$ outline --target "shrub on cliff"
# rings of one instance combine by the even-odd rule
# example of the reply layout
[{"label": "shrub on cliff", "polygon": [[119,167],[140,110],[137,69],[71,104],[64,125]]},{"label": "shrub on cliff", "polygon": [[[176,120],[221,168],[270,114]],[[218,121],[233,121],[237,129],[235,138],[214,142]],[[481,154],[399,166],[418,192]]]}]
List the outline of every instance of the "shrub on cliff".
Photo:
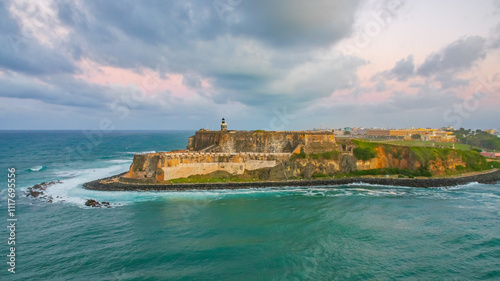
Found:
[{"label": "shrub on cliff", "polygon": [[478,153],[479,152],[473,151],[457,151],[461,156],[462,157],[462,161],[466,163],[466,168],[470,170],[477,171],[490,169],[491,165],[485,160],[487,159]]},{"label": "shrub on cliff", "polygon": [[357,147],[353,149],[353,152],[355,156],[358,160],[361,160],[366,161],[376,157],[377,154],[376,153],[374,149],[358,147]]},{"label": "shrub on cliff", "polygon": [[290,160],[301,159],[305,159],[307,156],[305,152],[301,151],[301,152],[297,154],[298,153],[292,154],[292,157],[291,155]]}]

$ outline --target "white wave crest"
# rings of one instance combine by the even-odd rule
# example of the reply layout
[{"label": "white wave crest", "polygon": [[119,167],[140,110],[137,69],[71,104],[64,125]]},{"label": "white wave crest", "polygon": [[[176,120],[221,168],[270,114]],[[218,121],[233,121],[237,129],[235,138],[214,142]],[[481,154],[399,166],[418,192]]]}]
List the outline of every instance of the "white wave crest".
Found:
[{"label": "white wave crest", "polygon": [[156,153],[156,151],[144,151],[140,152],[122,152],[125,154],[130,155],[141,154],[145,154]]},{"label": "white wave crest", "polygon": [[35,166],[31,168],[30,167],[29,171],[36,172],[40,171],[46,167],[42,166]]},{"label": "white wave crest", "polygon": [[131,163],[132,161],[130,158],[129,160],[123,159],[116,159],[114,160],[107,160],[107,162],[112,163],[120,164],[125,163]]}]

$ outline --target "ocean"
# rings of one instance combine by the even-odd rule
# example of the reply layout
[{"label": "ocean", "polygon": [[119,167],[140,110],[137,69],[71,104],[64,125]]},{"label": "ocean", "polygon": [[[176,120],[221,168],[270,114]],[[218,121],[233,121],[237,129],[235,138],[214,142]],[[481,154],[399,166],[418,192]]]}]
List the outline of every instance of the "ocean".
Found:
[{"label": "ocean", "polygon": [[[193,131],[121,131],[99,132],[73,131],[0,131],[0,165],[2,186],[0,204],[4,226],[0,236],[1,280],[393,280],[500,280],[500,184],[484,185],[475,183],[445,188],[426,189],[356,184],[344,186],[330,186],[172,192],[122,192],[90,191],[82,188],[82,183],[127,171],[135,153],[183,149]],[[15,243],[15,274],[9,272],[9,230],[7,198],[8,168],[16,168]],[[27,188],[39,183],[58,180],[62,182],[49,187],[47,191],[52,201],[28,198],[23,194]],[[112,208],[91,208],[84,205],[87,199],[110,202]]]}]

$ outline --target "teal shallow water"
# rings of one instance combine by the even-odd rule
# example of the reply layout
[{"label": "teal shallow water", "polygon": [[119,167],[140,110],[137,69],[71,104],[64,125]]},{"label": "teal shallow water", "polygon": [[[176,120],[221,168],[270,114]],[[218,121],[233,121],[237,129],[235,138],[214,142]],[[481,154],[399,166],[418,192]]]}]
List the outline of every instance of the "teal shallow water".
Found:
[{"label": "teal shallow water", "polygon": [[[50,188],[49,193],[62,198],[56,203],[48,203],[22,198],[18,205],[17,254],[16,275],[8,274],[6,265],[0,276],[2,280],[285,280],[371,280],[407,279],[500,280],[500,185],[472,184],[444,189],[420,189],[359,185],[331,187],[205,191],[166,193],[142,192],[99,192],[83,190],[80,183],[98,176],[112,174],[127,168],[131,154],[123,154],[133,144],[133,152],[182,148],[189,132],[116,132],[108,134],[99,146],[74,163],[67,163],[60,154],[52,155],[62,146],[77,142],[82,138],[80,132],[40,132],[43,140],[27,144],[26,136],[15,135],[16,143],[0,132],[0,142],[3,158],[2,169],[14,163],[19,172],[18,178],[19,190],[41,181],[62,179],[64,183]],[[95,209],[83,207],[86,198],[110,201],[114,207],[109,209]],[[5,191],[2,190],[1,208],[5,210]],[[0,251],[7,254],[6,238]],[[5,149],[8,143],[17,153]],[[36,144],[37,150],[29,148]]]}]

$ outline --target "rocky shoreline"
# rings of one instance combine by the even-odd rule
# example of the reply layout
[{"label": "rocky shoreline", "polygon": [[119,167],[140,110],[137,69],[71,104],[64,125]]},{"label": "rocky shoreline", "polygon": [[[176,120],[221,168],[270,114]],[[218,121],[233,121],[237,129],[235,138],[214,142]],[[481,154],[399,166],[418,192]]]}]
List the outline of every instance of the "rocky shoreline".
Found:
[{"label": "rocky shoreline", "polygon": [[355,183],[374,184],[378,185],[399,186],[427,188],[434,187],[443,187],[461,185],[476,182],[486,184],[492,184],[500,182],[500,170],[496,169],[489,172],[474,175],[444,178],[427,178],[423,179],[419,178],[382,178],[358,177],[322,179],[300,180],[276,181],[242,182],[201,183],[165,184],[129,184],[117,182],[112,182],[104,183],[101,181],[106,181],[121,175],[96,180],[83,184],[83,187],[90,190],[111,191],[175,191],[198,190],[233,189],[297,186],[335,186]]}]

